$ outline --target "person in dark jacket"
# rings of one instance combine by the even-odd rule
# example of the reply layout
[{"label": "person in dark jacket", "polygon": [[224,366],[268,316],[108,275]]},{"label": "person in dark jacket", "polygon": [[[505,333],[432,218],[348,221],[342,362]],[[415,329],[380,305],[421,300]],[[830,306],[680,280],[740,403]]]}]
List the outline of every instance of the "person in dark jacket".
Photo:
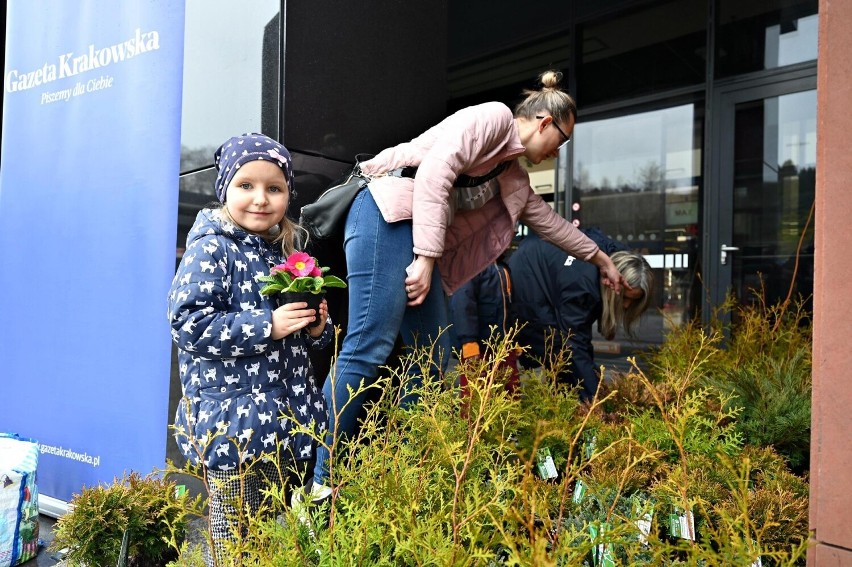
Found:
[{"label": "person in dark jacket", "polygon": [[580,386],[579,395],[582,401],[591,400],[597,391],[600,379],[599,372],[595,366],[592,342],[592,325],[597,320],[599,332],[608,340],[612,340],[619,326],[632,335],[642,313],[647,309],[653,285],[653,274],[649,265],[641,255],[627,251],[623,245],[608,238],[598,229],[584,230],[613,261],[629,285],[619,294],[602,284],[598,269],[592,264],[581,260],[546,242],[533,233],[524,239],[508,261],[513,278],[513,319],[524,326],[518,335],[518,342],[529,349],[522,358],[522,363],[536,365],[544,359],[551,335],[553,348],[558,351],[566,344],[571,348],[571,360],[568,368],[558,379],[572,386]]},{"label": "person in dark jacket", "polygon": [[[456,348],[462,361],[487,355],[487,346],[490,341],[500,341],[505,334],[510,321],[511,287],[511,279],[508,267],[501,258],[489,265],[472,279],[461,287],[449,299],[449,311]],[[512,393],[517,389],[518,379],[517,354],[512,351],[502,365],[510,371],[506,384],[506,390]],[[462,373],[459,377],[463,395],[467,395],[467,376]]]}]

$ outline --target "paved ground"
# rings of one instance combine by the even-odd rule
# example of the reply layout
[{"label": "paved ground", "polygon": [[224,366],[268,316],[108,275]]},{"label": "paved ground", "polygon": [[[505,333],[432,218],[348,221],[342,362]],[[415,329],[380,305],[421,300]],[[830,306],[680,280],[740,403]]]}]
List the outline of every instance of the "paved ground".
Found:
[{"label": "paved ground", "polygon": [[51,544],[54,538],[53,531],[53,527],[56,521],[55,519],[44,515],[39,515],[39,539],[45,543],[39,547],[39,553],[35,559],[23,564],[28,567],[43,567],[57,565],[59,562],[54,551],[48,551],[47,547]]}]

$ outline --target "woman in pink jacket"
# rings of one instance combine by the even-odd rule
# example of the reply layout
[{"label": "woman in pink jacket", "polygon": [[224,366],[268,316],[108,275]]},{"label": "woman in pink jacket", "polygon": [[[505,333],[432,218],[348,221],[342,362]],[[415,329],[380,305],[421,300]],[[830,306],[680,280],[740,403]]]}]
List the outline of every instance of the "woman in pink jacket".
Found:
[{"label": "woman in pink jacket", "polygon": [[[517,159],[523,157],[535,164],[558,155],[559,148],[569,142],[576,118],[576,106],[571,96],[557,88],[561,73],[549,71],[541,75],[542,90],[525,91],[526,98],[513,112],[502,103],[492,102],[462,109],[411,141],[387,149],[361,166],[370,183],[354,200],[344,227],[349,289],[349,323],[335,369],[322,389],[331,412],[326,442],[330,447],[333,434],[352,437],[363,400],[355,399],[337,416],[348,400],[348,386],[356,390],[362,378],[369,385],[390,354],[399,332],[407,346],[436,345],[435,369],[444,368],[450,349],[449,337],[444,331],[448,324],[444,292],[451,293],[498,258],[509,246],[520,220],[544,238],[572,254],[598,266],[603,280],[618,292],[624,283],[621,274],[596,244],[559,215],[531,189],[529,177]],[[328,449],[319,447],[311,499],[318,500],[330,494],[327,465]]]}]

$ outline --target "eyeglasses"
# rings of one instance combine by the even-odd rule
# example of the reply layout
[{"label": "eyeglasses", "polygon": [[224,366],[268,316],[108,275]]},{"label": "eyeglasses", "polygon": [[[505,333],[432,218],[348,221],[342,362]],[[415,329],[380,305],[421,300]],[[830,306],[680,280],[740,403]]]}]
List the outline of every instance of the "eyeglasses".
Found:
[{"label": "eyeglasses", "polygon": [[[558,147],[558,149],[564,146],[571,141],[571,136],[567,135],[558,125],[555,120],[552,120],[550,124],[554,126],[562,136],[564,140]],[[535,118],[540,120],[546,117],[544,116],[535,116]]]}]

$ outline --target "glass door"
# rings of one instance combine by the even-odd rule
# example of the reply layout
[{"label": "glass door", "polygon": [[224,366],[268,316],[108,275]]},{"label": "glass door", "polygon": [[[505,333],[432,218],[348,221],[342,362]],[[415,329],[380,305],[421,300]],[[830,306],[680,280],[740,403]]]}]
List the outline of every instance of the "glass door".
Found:
[{"label": "glass door", "polygon": [[692,289],[696,280],[702,167],[701,142],[703,135],[703,104],[690,102],[643,112],[577,123],[574,131],[572,191],[567,199],[568,217],[579,228],[596,227],[631,250],[643,255],[654,271],[655,285],[650,308],[643,316],[635,337],[629,337],[620,332],[609,342],[595,332],[593,343],[596,357],[608,366],[615,365],[614,360],[660,345],[668,330],[695,316],[698,310]]},{"label": "glass door", "polygon": [[816,91],[813,77],[805,77],[795,80],[719,94],[720,113],[715,124],[719,150],[716,163],[718,176],[717,204],[706,209],[705,222],[709,226],[704,254],[709,269],[706,283],[714,305],[718,305],[730,290],[742,305],[764,298],[770,305],[788,298],[808,297],[812,294],[814,238],[813,207],[815,191],[816,142]]}]

